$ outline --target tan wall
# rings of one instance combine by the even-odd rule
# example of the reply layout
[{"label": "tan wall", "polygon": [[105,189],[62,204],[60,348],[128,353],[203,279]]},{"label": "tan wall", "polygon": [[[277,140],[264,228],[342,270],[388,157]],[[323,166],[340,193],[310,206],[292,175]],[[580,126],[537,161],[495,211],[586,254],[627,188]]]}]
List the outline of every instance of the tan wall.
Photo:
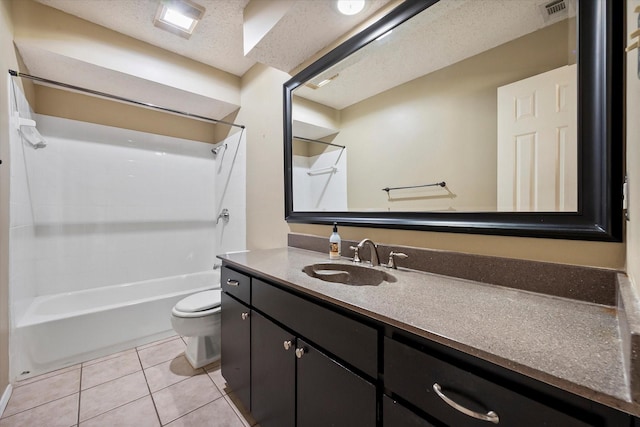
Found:
[{"label": "tan wall", "polygon": [[284,182],[282,86],[289,78],[288,74],[257,63],[242,77],[241,109],[238,115],[238,122],[247,126],[247,163],[247,249],[255,249],[281,247],[286,246],[288,229],[284,217]]},{"label": "tan wall", "polygon": [[86,95],[52,88],[47,86],[35,85],[35,102],[32,106],[37,113],[76,120],[168,136],[212,143],[219,142],[216,138],[216,125],[175,115]]},{"label": "tan wall", "polygon": [[[627,172],[629,181],[629,208],[630,220],[627,224],[626,234],[627,238],[627,273],[636,287],[640,290],[640,121],[636,118],[640,117],[640,80],[638,76],[638,67],[637,63],[639,51],[634,50],[627,54],[627,89],[626,100],[627,104],[626,143]],[[637,27],[638,14],[634,13],[634,9],[640,6],[640,0],[628,0],[627,5],[627,33],[634,31]]]},{"label": "tan wall", "polygon": [[[566,20],[545,28],[394,88],[342,110],[340,132],[332,142],[347,146],[348,158],[348,205],[350,210],[435,211],[496,211],[497,205],[497,88],[568,64],[568,53],[576,49],[568,45],[570,23]],[[380,188],[432,183],[446,181],[446,190],[439,187],[391,193],[391,198]]]}]

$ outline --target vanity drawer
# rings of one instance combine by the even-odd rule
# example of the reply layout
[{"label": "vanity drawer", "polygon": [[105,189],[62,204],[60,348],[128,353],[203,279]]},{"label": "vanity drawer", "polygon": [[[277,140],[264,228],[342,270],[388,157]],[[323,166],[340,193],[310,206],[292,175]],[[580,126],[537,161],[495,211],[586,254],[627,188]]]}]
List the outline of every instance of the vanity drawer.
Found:
[{"label": "vanity drawer", "polygon": [[[563,412],[547,406],[467,371],[461,368],[391,339],[384,338],[384,376],[385,388],[413,404],[448,425],[463,426],[489,426],[493,422],[474,418],[462,412],[466,409],[478,414],[487,414],[492,410],[499,418],[499,425],[512,426],[548,426],[581,427],[590,425]],[[434,390],[439,386],[442,397]]]},{"label": "vanity drawer", "polygon": [[242,301],[250,305],[251,287],[251,278],[248,276],[231,269],[223,265],[221,272],[221,286],[222,290]]},{"label": "vanity drawer", "polygon": [[286,325],[290,325],[295,328],[294,332],[319,346],[374,378],[377,376],[377,330],[350,318],[306,300],[286,291],[254,278],[252,285],[252,305],[274,319]]}]

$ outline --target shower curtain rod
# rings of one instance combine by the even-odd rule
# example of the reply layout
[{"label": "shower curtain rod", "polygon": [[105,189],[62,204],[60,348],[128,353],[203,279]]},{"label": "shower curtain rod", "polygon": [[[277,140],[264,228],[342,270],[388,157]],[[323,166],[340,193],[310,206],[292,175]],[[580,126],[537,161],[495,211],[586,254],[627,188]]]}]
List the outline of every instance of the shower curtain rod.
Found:
[{"label": "shower curtain rod", "polygon": [[202,116],[165,107],[126,98],[119,96],[98,91],[69,84],[56,81],[19,72],[9,69],[8,71],[11,76],[24,78],[61,87],[115,100],[129,103],[158,110],[201,120],[245,129],[246,126]]}]

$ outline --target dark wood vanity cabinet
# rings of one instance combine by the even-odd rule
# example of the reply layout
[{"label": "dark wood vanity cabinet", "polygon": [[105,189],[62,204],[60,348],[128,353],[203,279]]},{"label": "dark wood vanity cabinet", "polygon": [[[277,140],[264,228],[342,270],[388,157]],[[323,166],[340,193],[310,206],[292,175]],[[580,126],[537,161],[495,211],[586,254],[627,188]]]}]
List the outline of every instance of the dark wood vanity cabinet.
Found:
[{"label": "dark wood vanity cabinet", "polygon": [[223,377],[247,409],[251,407],[250,390],[250,357],[251,309],[223,292],[221,298],[222,307],[221,312],[221,358],[223,362],[221,368]]},{"label": "dark wood vanity cabinet", "polygon": [[455,365],[401,343],[384,338],[384,358],[385,386],[399,396],[448,425],[464,427],[486,426],[492,424],[527,427],[541,426],[585,427],[591,425],[582,421],[485,379]]},{"label": "dark wood vanity cabinet", "polygon": [[251,346],[253,355],[251,369],[252,415],[265,427],[322,426],[376,426],[376,387],[342,366],[313,346],[274,323],[258,313],[254,313],[252,320],[252,335]]},{"label": "dark wood vanity cabinet", "polygon": [[[224,285],[228,277],[240,282],[236,271],[223,266],[222,327],[222,348],[227,347],[222,354],[222,374],[230,387],[262,427],[326,426],[345,427],[375,427],[377,422],[377,404],[376,387],[373,383],[377,374],[377,354],[378,334],[377,330],[336,312],[320,306],[256,278],[250,278],[250,294],[243,297],[252,304],[246,305],[237,299],[238,286],[232,286],[229,291]],[[366,379],[355,370],[372,372],[372,379]]]},{"label": "dark wood vanity cabinet", "polygon": [[[508,370],[381,323],[370,320],[349,311],[247,274],[223,266],[222,327],[222,376],[262,427],[354,426],[371,427],[489,426],[493,424],[504,426],[630,427],[633,421],[629,415],[530,379]],[[225,280],[233,280],[231,287],[225,288]]]},{"label": "dark wood vanity cabinet", "polygon": [[[477,427],[494,425],[525,427],[549,426],[578,427],[594,426],[605,427],[625,427],[631,425],[631,417],[627,414],[566,392],[473,357],[408,334],[392,332],[389,336],[383,338],[383,364],[385,395],[383,402],[383,427],[408,426],[427,426],[431,424],[420,424],[417,418],[427,419],[438,425],[462,427]],[[394,421],[387,419],[392,416]]]}]

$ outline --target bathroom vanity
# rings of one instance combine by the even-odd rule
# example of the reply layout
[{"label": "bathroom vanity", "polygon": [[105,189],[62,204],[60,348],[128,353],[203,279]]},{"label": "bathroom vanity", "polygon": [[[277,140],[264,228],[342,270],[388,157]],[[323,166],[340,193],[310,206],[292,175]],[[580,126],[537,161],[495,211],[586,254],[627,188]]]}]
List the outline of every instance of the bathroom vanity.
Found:
[{"label": "bathroom vanity", "polygon": [[[325,281],[305,274],[303,267],[326,261],[322,253],[292,247],[222,255],[222,373],[229,386],[261,426],[477,426],[493,424],[511,426],[632,426],[640,406],[631,400],[617,308],[403,268],[385,270],[394,278],[374,286],[355,286]],[[345,257],[336,263],[350,264]]]}]

